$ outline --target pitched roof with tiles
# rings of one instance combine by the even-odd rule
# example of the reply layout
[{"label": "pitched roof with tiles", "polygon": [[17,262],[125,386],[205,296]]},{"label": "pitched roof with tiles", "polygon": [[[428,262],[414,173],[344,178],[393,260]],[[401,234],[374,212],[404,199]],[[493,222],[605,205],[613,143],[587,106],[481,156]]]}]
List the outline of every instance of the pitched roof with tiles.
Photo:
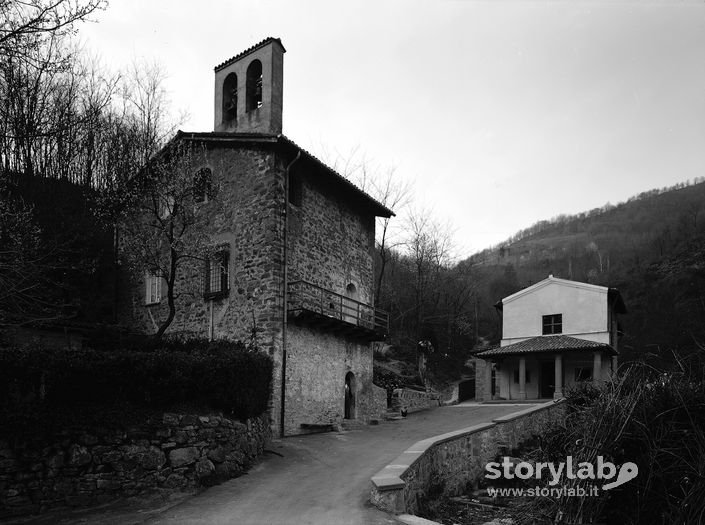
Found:
[{"label": "pitched roof with tiles", "polygon": [[283,45],[280,38],[269,37],[254,45],[229,59],[218,65],[214,69],[216,72],[225,67],[231,64],[244,56],[253,52],[259,49],[272,42],[277,42],[282,48],[286,53],[286,50]]},{"label": "pitched roof with tiles", "polygon": [[477,353],[477,357],[487,357],[517,355],[569,351],[592,350],[605,350],[615,355],[618,354],[610,345],[593,341],[576,338],[564,335],[555,335],[551,336],[538,336],[516,343],[502,347],[496,347]]}]

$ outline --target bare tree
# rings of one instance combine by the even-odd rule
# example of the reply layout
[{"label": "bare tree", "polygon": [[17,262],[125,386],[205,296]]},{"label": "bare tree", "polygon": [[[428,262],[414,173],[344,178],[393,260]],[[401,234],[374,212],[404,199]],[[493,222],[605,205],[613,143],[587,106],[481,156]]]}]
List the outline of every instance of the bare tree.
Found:
[{"label": "bare tree", "polygon": [[[372,195],[387,208],[397,213],[406,208],[411,201],[412,185],[408,180],[402,180],[397,177],[395,168],[390,168],[382,175],[374,178],[372,184]],[[375,296],[375,306],[378,306],[382,295],[382,289],[385,277],[386,269],[391,257],[391,251],[402,244],[399,228],[392,228],[392,217],[380,217],[377,222],[376,237],[376,245],[379,258],[379,264],[376,270]]]},{"label": "bare tree", "polygon": [[440,289],[433,285],[438,283],[442,270],[448,269],[452,260],[451,253],[451,247],[452,229],[445,227],[434,221],[429,210],[415,209],[410,212],[407,219],[407,238],[405,244],[405,250],[413,270],[413,289],[414,299],[413,304],[415,337],[417,341],[421,338],[427,310],[434,310],[440,299]]},{"label": "bare tree", "polygon": [[0,200],[0,323],[7,324],[14,321],[18,318],[26,317],[29,309],[33,309],[38,299],[37,293],[39,285],[35,266],[40,255],[39,244],[39,228],[33,223],[31,209],[19,202],[14,202],[6,197]]},{"label": "bare tree", "polygon": [[85,21],[95,12],[107,8],[107,0],[0,0],[0,56],[27,58],[27,51],[41,43],[41,39],[55,35],[65,34],[74,30],[76,22]]},{"label": "bare tree", "polygon": [[[74,301],[63,301],[60,292],[50,296],[45,290],[62,290],[65,271],[74,271],[83,263],[87,274],[95,267],[95,260],[81,259],[79,252],[68,254],[61,243],[76,247],[89,236],[79,230],[85,226],[69,224],[61,233],[33,221],[45,211],[31,199],[25,203],[20,187],[36,187],[31,179],[63,179],[86,189],[86,201],[105,223],[113,225],[134,199],[135,175],[163,145],[177,125],[169,116],[169,101],[163,86],[164,72],[156,65],[135,64],[126,75],[107,73],[96,60],[87,60],[74,46],[70,37],[76,23],[105,5],[103,1],[57,0],[53,2],[0,0],[0,74],[0,196],[5,212],[0,229],[5,231],[25,232],[23,241],[19,243],[17,234],[0,236],[3,275],[0,284],[0,302],[29,320],[50,317],[42,312],[59,309],[61,317],[75,315]],[[71,195],[81,192],[62,186]],[[39,238],[41,246],[29,241]],[[20,257],[16,250],[25,250]]]},{"label": "bare tree", "polygon": [[127,105],[127,111],[135,121],[140,133],[140,146],[144,165],[160,149],[186,119],[186,115],[181,114],[175,119],[171,119],[170,104],[167,91],[164,86],[167,76],[165,70],[156,62],[137,62],[132,65],[127,75],[127,83],[124,88],[123,96]]},{"label": "bare tree", "polygon": [[[209,220],[211,214],[204,211],[201,206],[208,206],[210,211],[219,205],[216,188],[207,173],[199,175],[196,169],[202,161],[205,152],[192,145],[176,142],[169,145],[152,160],[142,173],[131,182],[132,205],[125,209],[120,222],[121,255],[137,276],[147,271],[164,279],[168,309],[167,315],[160,323],[154,337],[160,338],[175,319],[176,301],[180,296],[194,291],[178,287],[178,278],[192,265],[208,261],[217,247],[210,233]],[[207,203],[199,204],[199,200],[207,195]]]},{"label": "bare tree", "polygon": [[[343,155],[338,152],[333,157],[324,149],[324,158],[332,158],[330,164],[333,169],[339,172],[383,205],[398,215],[410,204],[413,190],[413,183],[400,177],[394,166],[384,169],[373,164],[364,154],[360,153],[360,147],[355,147],[348,153]],[[399,248],[404,244],[401,233],[401,227],[394,228],[394,224],[400,221],[392,221],[392,217],[378,217],[376,227],[376,247],[379,259],[379,263],[376,269],[374,296],[375,307],[380,305],[387,266],[392,256],[392,250]]]}]

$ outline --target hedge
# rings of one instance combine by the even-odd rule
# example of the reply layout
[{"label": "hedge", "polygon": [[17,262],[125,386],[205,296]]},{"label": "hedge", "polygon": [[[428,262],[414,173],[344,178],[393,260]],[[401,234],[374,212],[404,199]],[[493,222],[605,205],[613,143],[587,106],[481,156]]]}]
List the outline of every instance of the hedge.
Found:
[{"label": "hedge", "polygon": [[141,349],[134,345],[111,350],[59,350],[34,346],[18,348],[0,348],[0,422],[0,435],[11,436],[20,432],[39,432],[62,423],[59,419],[89,417],[97,423],[129,423],[129,417],[141,411],[167,410],[185,406],[220,411],[229,416],[244,420],[258,415],[267,410],[271,385],[272,359],[264,353],[250,350],[240,343],[224,341],[197,341],[146,342]]}]

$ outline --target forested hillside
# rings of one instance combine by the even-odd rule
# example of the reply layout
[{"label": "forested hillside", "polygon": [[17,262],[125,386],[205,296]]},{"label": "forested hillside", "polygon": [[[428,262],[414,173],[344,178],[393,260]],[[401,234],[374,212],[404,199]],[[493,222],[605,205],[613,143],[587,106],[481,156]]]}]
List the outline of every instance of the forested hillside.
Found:
[{"label": "forested hillside", "polygon": [[694,183],[645,192],[616,206],[610,205],[573,216],[561,216],[549,221],[542,221],[520,232],[505,243],[477,254],[466,261],[473,266],[479,286],[478,292],[482,308],[480,333],[493,340],[499,340],[499,326],[490,306],[502,297],[542,279],[549,275],[619,288],[627,302],[628,314],[622,320],[625,334],[622,343],[626,358],[643,358],[655,360],[674,360],[674,351],[684,354],[699,350],[699,345],[705,343],[705,185],[699,180]]},{"label": "forested hillside", "polygon": [[[620,344],[623,361],[638,359],[658,366],[674,364],[683,357],[702,352],[700,346],[705,344],[705,182],[697,181],[642,193],[621,204],[606,206],[572,216],[563,216],[540,222],[518,233],[506,242],[458,262],[449,257],[450,234],[427,217],[412,217],[403,228],[403,239],[392,249],[378,247],[378,269],[385,268],[378,295],[379,307],[390,311],[392,355],[406,363],[407,374],[414,376],[419,355],[426,355],[430,379],[442,382],[460,376],[467,358],[480,347],[498,343],[501,338],[501,319],[493,305],[504,297],[543,279],[549,275],[618,288],[623,294],[629,312],[620,319],[624,335]],[[379,263],[380,252],[385,256],[384,266]]]}]

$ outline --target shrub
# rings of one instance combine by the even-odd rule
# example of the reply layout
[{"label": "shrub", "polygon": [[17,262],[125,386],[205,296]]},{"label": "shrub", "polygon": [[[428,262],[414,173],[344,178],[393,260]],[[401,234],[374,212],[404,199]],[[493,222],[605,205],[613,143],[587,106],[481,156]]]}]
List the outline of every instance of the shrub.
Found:
[{"label": "shrub", "polygon": [[0,429],[0,434],[6,436],[22,433],[54,430],[84,416],[99,424],[116,425],[129,424],[132,415],[146,411],[167,410],[185,406],[218,411],[243,420],[263,413],[268,407],[272,367],[271,358],[262,352],[248,350],[242,343],[214,341],[185,341],[145,342],[143,347],[118,348],[111,352],[88,349],[78,350],[59,350],[34,347],[0,349],[0,417],[5,423]]},{"label": "shrub", "polygon": [[387,394],[387,405],[391,405],[392,394],[395,389],[403,387],[405,383],[402,377],[391,371],[379,369],[376,366],[373,370],[373,383],[376,385],[385,389]]},{"label": "shrub", "polygon": [[[640,367],[629,369],[619,377],[599,388],[583,385],[567,393],[567,415],[564,424],[545,431],[540,437],[540,446],[531,459],[538,461],[560,462],[572,455],[574,464],[584,461],[595,463],[598,454],[617,465],[628,461],[636,464],[640,470],[636,478],[609,491],[601,491],[598,497],[579,498],[564,496],[553,498],[536,498],[523,506],[519,523],[554,523],[597,522],[613,524],[701,523],[705,514],[705,382],[681,372],[658,373]],[[564,479],[566,487],[593,485],[592,480]]]}]

